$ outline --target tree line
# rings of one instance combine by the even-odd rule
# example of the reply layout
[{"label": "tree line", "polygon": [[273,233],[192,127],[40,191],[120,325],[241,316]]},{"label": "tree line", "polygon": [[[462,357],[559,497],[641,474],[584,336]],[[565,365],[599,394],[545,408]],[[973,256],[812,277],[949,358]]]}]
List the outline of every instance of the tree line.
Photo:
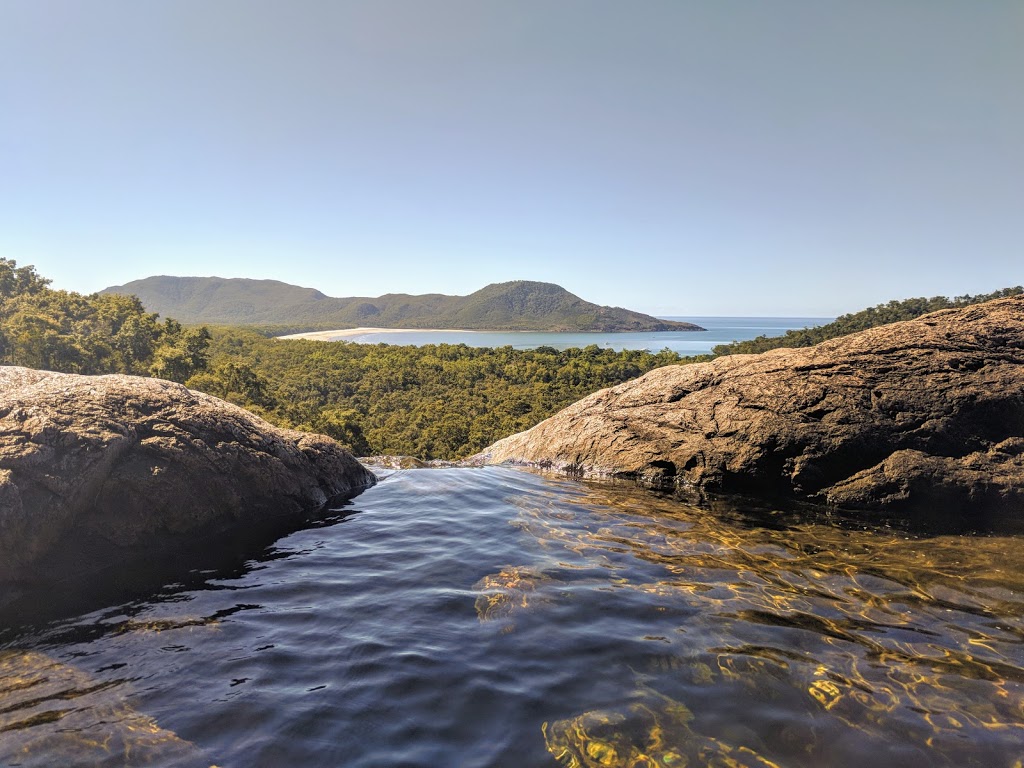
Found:
[{"label": "tree line", "polygon": [[159,320],[158,315],[147,313],[138,298],[114,295],[84,294],[49,288],[50,280],[40,276],[33,266],[18,267],[15,261],[0,257],[0,363],[49,370],[85,374],[121,373],[152,376],[183,382],[207,366],[210,335],[206,328],[185,328],[173,319]]},{"label": "tree line", "polygon": [[[123,373],[171,379],[246,407],[277,425],[328,434],[349,447],[356,455],[401,454],[427,459],[458,459],[472,454],[501,438],[530,427],[598,389],[622,383],[660,366],[709,360],[710,356],[682,358],[673,352],[617,351],[591,346],[560,351],[547,347],[524,350],[441,344],[420,347],[274,339],[257,330],[234,327],[189,327],[146,311],[138,298],[111,294],[84,295],[55,289],[33,269],[0,257],[0,363],[82,374]],[[958,307],[1024,292],[1017,286],[985,295],[894,301],[841,317],[824,326],[715,347],[715,355],[758,352],[783,346],[810,346],[826,339],[952,307]]]},{"label": "tree line", "polygon": [[254,410],[273,423],[328,434],[346,445],[358,455],[401,454],[427,459],[455,459],[471,455],[500,438],[528,428],[596,390],[630,380],[654,368],[682,360],[675,352],[615,351],[594,346],[558,351],[548,346],[521,351],[511,347],[481,348],[447,344],[408,346],[270,339],[250,329],[216,328],[213,333],[210,367],[189,379],[188,385]]},{"label": "tree line", "polygon": [[957,308],[1024,293],[1024,286],[1015,286],[986,294],[957,296],[951,299],[944,296],[912,298],[900,301],[895,300],[853,313],[842,315],[832,322],[821,326],[787,331],[784,335],[771,337],[761,335],[754,339],[715,346],[712,351],[715,356],[758,353],[781,347],[810,347],[828,339],[847,335],[874,327],[913,319],[929,313],[944,309]]},{"label": "tree line", "polygon": [[146,312],[138,298],[113,294],[82,294],[55,289],[33,268],[0,258],[0,363],[81,374],[123,373],[171,379],[251,409],[277,425],[330,434],[359,455],[391,453],[452,460],[474,453],[500,438],[529,427],[597,389],[627,381],[655,367],[681,361],[675,353],[617,352],[593,346],[561,352],[547,346],[532,350],[470,348],[464,345],[392,346],[273,339],[250,329],[192,327]]}]

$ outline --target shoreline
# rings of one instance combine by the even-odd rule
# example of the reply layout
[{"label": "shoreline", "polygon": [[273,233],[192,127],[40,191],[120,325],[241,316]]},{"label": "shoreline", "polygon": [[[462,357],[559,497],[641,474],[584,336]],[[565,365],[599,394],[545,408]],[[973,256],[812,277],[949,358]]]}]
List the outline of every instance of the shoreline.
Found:
[{"label": "shoreline", "polygon": [[[368,334],[432,333],[512,334],[567,334],[580,335],[584,334],[603,335],[622,333],[668,333],[664,331],[552,331],[518,330],[468,329],[402,328],[358,327],[354,328],[320,331],[314,331],[277,336],[272,338],[284,340],[306,340],[337,341]],[[667,331],[669,332],[698,333],[708,330],[703,328],[701,331]]]},{"label": "shoreline", "polygon": [[485,331],[462,329],[438,329],[418,328],[412,329],[400,328],[357,327],[353,328],[324,331],[314,331],[273,337],[286,340],[301,339],[328,341],[338,340],[366,334],[426,333],[458,332],[463,333],[485,333],[493,331]]}]

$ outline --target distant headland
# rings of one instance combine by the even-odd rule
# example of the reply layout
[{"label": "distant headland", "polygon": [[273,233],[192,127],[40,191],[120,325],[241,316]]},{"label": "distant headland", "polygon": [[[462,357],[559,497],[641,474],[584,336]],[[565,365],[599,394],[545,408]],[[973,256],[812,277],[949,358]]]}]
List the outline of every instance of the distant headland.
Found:
[{"label": "distant headland", "polygon": [[189,323],[274,326],[295,332],[364,327],[390,329],[487,330],[493,331],[604,332],[700,331],[705,329],[690,323],[664,320],[630,310],[593,304],[552,283],[519,281],[491,284],[467,296],[390,294],[378,297],[333,298],[315,290],[277,281],[234,278],[155,276],[104,289],[100,292],[138,296],[148,311]]}]

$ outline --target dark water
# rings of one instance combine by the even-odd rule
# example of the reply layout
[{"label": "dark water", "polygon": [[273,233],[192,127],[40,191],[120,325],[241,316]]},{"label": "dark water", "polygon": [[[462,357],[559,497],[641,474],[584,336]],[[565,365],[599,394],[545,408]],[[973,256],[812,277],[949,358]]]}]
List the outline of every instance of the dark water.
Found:
[{"label": "dark water", "polygon": [[344,341],[360,343],[380,343],[421,346],[427,344],[463,344],[473,347],[492,347],[511,346],[518,349],[531,349],[541,346],[549,346],[558,350],[593,345],[618,351],[626,349],[657,352],[667,348],[683,356],[710,354],[714,346],[740,340],[749,340],[761,335],[772,336],[782,335],[788,330],[815,326],[830,322],[834,318],[804,317],[678,317],[664,318],[694,323],[702,327],[704,331],[683,332],[583,333],[495,332],[451,331],[369,332],[339,339]]},{"label": "dark water", "polygon": [[227,558],[140,598],[66,619],[2,630],[0,641],[0,765],[443,766],[1020,766],[1024,741],[1024,538],[913,537],[720,504],[709,511],[623,485],[573,483],[506,468],[398,471],[340,513],[240,559]]}]

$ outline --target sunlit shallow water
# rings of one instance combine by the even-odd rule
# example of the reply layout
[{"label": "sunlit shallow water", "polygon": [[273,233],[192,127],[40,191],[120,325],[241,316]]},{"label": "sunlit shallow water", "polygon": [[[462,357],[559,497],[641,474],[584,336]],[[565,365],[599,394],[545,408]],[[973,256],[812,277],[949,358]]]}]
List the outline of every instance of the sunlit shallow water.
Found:
[{"label": "sunlit shallow water", "polygon": [[240,558],[234,554],[140,597],[72,617],[5,627],[0,634],[0,765],[395,766],[1019,766],[1024,750],[1024,539],[1017,537],[917,537],[723,504],[704,510],[622,484],[582,484],[504,468],[403,471],[391,475],[336,514]]}]

